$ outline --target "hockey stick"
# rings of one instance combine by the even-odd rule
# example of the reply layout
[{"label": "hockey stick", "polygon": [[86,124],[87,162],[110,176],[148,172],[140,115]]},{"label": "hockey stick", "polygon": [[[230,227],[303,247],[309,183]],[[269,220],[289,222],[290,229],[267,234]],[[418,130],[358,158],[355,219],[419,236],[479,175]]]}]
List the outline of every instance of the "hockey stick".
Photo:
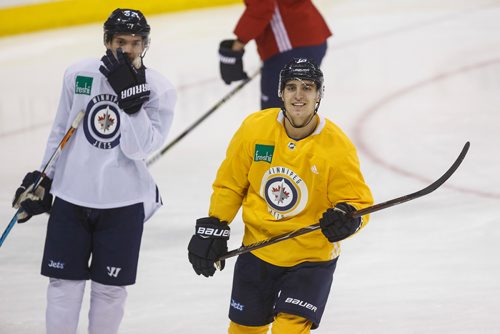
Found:
[{"label": "hockey stick", "polygon": [[[356,211],[351,214],[353,218],[360,217],[372,213],[419,198],[432,192],[438,188],[449,179],[452,174],[456,171],[465,157],[471,144],[467,141],[460,154],[450,168],[438,179],[427,187],[413,193],[406,195],[384,202],[362,209]],[[216,263],[220,261],[264,247],[292,238],[320,229],[320,224],[318,223],[312,225],[273,237],[245,246],[244,245],[228,252],[217,259]]]},{"label": "hockey stick", "polygon": [[249,77],[244,80],[228,93],[221,99],[210,109],[204,114],[199,118],[190,126],[180,134],[173,140],[162,149],[158,152],[149,157],[146,163],[148,167],[149,166],[156,161],[167,152],[170,148],[176,144],[190,132],[202,122],[215,111],[235,94],[238,92],[254,78],[259,74],[261,70],[259,69]]},{"label": "hockey stick", "polygon": [[[66,133],[60,142],[57,148],[52,155],[49,160],[44,167],[39,177],[36,181],[32,190],[31,189],[31,193],[34,193],[37,188],[40,184],[45,176],[46,171],[55,161],[68,141],[75,131],[83,118],[85,114],[83,110],[78,113],[73,121],[71,126]],[[17,221],[18,214],[21,213],[22,209],[20,206],[4,231],[0,239],[0,248]]]}]

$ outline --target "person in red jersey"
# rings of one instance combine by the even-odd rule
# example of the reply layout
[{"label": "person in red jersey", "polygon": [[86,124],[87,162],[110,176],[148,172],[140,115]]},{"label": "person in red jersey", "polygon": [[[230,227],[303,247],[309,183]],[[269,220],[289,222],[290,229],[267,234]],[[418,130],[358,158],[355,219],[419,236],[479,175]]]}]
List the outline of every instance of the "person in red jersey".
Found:
[{"label": "person in red jersey", "polygon": [[311,0],[245,0],[245,9],[234,30],[236,38],[223,40],[219,47],[221,78],[228,84],[234,81],[246,79],[247,75],[244,70],[242,60],[246,44],[252,40],[256,43],[258,54],[263,62],[261,77],[261,110],[273,107],[281,107],[282,103],[275,92],[278,85],[279,72],[292,58],[308,58],[320,67],[327,49],[327,40],[332,34],[326,22]]}]

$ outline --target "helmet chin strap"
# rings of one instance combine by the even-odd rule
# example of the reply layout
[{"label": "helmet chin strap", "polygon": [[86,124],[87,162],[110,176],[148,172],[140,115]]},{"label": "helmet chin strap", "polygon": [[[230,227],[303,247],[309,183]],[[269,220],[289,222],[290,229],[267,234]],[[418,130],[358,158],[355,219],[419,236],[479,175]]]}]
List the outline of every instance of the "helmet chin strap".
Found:
[{"label": "helmet chin strap", "polygon": [[[299,129],[305,127],[311,122],[318,111],[321,99],[321,94],[320,92],[320,97],[316,104],[314,112],[309,119],[304,125],[300,126],[295,125],[293,121],[287,116],[285,107],[284,106],[284,102],[285,101],[281,100],[282,104],[281,110],[282,110],[284,116],[290,123],[293,128]],[[302,82],[303,85],[308,85],[300,78],[294,78],[294,79],[299,81]]]},{"label": "helmet chin strap", "polygon": [[148,37],[147,40],[145,43],[146,44],[143,51],[142,52],[138,58],[140,58],[140,62],[139,67],[136,66],[137,70],[138,69],[143,66],[144,66],[143,59],[145,56],[149,48],[150,40]]},{"label": "helmet chin strap", "polygon": [[316,106],[314,112],[309,119],[304,125],[300,126],[295,125],[293,121],[287,116],[286,110],[284,106],[284,101],[282,101],[282,105],[281,109],[285,118],[287,119],[292,127],[298,129],[306,127],[314,118],[315,115],[317,114],[321,100],[321,98],[316,104]]}]

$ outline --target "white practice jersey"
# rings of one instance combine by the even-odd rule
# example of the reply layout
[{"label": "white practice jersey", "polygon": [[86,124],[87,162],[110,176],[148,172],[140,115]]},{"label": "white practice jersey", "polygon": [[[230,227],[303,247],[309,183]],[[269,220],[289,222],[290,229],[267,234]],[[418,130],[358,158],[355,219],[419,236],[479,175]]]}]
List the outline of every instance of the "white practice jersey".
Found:
[{"label": "white practice jersey", "polygon": [[151,153],[159,149],[164,143],[172,123],[175,103],[177,97],[173,85],[159,73],[150,69],[146,69],[146,80],[151,90],[150,99],[142,105],[142,110],[130,116],[118,107],[116,94],[99,70],[101,63],[97,58],[79,62],[69,67],[65,73],[62,91],[57,113],[48,141],[42,165],[46,164],[71,125],[75,117],[81,110],[85,111],[85,116],[80,125],[69,141],[52,169],[46,173],[53,181],[51,192],[56,196],[74,204],[94,208],[114,208],[142,202],[147,206],[159,201],[159,195],[152,177],[146,167],[145,160]]}]

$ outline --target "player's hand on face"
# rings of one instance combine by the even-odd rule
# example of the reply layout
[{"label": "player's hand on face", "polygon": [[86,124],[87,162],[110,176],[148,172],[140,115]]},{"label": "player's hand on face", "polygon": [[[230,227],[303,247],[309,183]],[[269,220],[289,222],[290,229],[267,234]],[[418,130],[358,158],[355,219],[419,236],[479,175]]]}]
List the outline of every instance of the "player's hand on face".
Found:
[{"label": "player's hand on face", "polygon": [[107,49],[106,54],[101,58],[102,64],[99,69],[102,74],[106,77],[110,85],[118,97],[118,106],[128,114],[133,114],[139,111],[144,103],[149,100],[150,92],[149,86],[146,82],[145,69],[144,65],[138,69],[133,66],[126,54],[124,54],[121,48],[117,48],[116,57],[111,49]]}]

